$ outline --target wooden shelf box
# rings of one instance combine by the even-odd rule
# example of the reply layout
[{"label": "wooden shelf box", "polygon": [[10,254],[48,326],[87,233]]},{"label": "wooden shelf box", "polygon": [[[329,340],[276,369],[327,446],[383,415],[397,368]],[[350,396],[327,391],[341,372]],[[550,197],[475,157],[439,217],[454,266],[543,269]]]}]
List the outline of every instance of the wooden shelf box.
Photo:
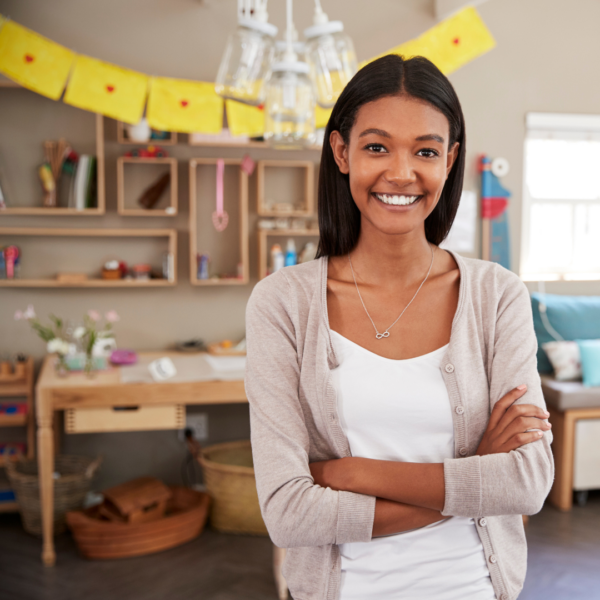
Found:
[{"label": "wooden shelf box", "polygon": [[[125,216],[173,216],[177,214],[178,206],[177,159],[172,157],[152,158],[128,157],[123,156],[117,159],[117,194],[118,214]],[[170,183],[153,208],[147,209],[135,203],[142,193],[160,177],[169,171],[170,174]]]},{"label": "wooden shelf box", "polygon": [[[0,228],[0,246],[14,244],[21,248],[21,278],[0,280],[0,287],[120,287],[127,288],[172,286],[176,284],[177,262],[177,232],[173,229],[71,229],[49,228]],[[124,260],[131,266],[137,263],[148,263],[160,269],[165,258],[169,265],[170,279],[137,280],[133,279],[100,279],[102,264],[111,259]],[[57,281],[56,271],[87,274],[88,278],[83,281]],[[163,249],[157,248],[156,240],[162,240]]]},{"label": "wooden shelf box", "polygon": [[318,245],[319,237],[319,233],[318,229],[302,230],[291,229],[287,230],[282,229],[276,230],[261,230],[258,232],[259,236],[259,250],[258,254],[259,260],[259,279],[263,279],[270,273],[270,249],[273,243],[279,243],[285,255],[287,240],[293,238],[299,256],[305,244],[310,241]]},{"label": "wooden shelf box", "polygon": [[[249,279],[248,216],[248,175],[240,169],[242,159],[225,159],[224,184],[224,209],[230,218],[226,230],[220,233],[213,227],[212,216],[216,203],[216,171],[217,159],[208,159],[194,158],[189,162],[190,208],[189,216],[190,244],[190,280],[193,285],[203,286],[220,285],[246,285]],[[209,254],[209,272],[211,279],[198,279],[198,254]]]},{"label": "wooden shelf box", "polygon": [[[0,181],[7,205],[6,209],[0,209],[0,218],[7,216],[97,216],[105,214],[105,160],[103,115],[82,112],[60,102],[53,102],[12,82],[0,85],[3,94],[0,100],[0,129],[3,133],[2,139],[9,145],[0,147],[4,161],[2,173],[4,179]],[[65,207],[42,207],[43,194],[36,169],[43,160],[43,141],[38,130],[44,131],[45,139],[57,139],[64,136],[77,153],[95,153],[97,161],[97,207],[79,210]],[[69,181],[63,172],[59,182],[58,199],[66,199]],[[90,117],[94,118],[95,144],[93,151],[89,143]],[[15,152],[13,146],[8,143],[16,135],[21,141],[20,152]],[[7,94],[22,94],[18,102],[4,102]],[[37,205],[21,205],[21,198],[34,198]],[[23,144],[27,146],[27,156],[32,158],[31,162],[24,160]],[[46,109],[52,105],[52,118],[48,116]],[[27,122],[23,123],[23,114],[28,116]]]},{"label": "wooden shelf box", "polygon": [[152,138],[145,142],[137,142],[129,139],[126,126],[122,121],[117,121],[117,142],[120,144],[139,145],[141,146],[146,145],[165,146],[169,146],[177,144],[177,132],[168,132],[170,137],[163,139],[154,139]]},{"label": "wooden shelf box", "polygon": [[310,161],[260,160],[257,165],[257,213],[261,216],[310,216],[314,210],[314,163]]}]

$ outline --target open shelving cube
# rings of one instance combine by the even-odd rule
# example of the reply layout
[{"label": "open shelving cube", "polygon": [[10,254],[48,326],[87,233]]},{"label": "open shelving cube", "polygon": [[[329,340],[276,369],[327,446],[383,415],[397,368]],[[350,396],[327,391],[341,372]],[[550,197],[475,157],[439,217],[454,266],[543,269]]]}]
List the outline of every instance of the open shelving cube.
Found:
[{"label": "open shelving cube", "polygon": [[[248,283],[249,277],[248,222],[248,175],[240,169],[242,159],[224,159],[224,209],[228,214],[229,220],[227,228],[222,232],[218,232],[213,225],[212,214],[215,210],[217,163],[217,159],[208,159],[196,158],[190,160],[189,166],[190,204],[189,214],[190,248],[190,280],[193,285],[203,286],[220,285],[244,285]],[[198,254],[209,254],[209,279],[198,279]]]},{"label": "open shelving cube", "polygon": [[[14,145],[8,145],[2,152],[2,144],[0,139],[0,155],[4,158],[0,174],[6,179],[0,181],[0,185],[4,192],[7,207],[0,210],[0,218],[7,216],[97,216],[105,214],[105,178],[104,125],[103,116],[99,114],[93,115],[80,111],[60,102],[54,102],[22,87],[16,83],[4,80],[0,86],[2,93],[0,100],[0,128],[3,132],[2,140],[8,143],[16,136],[20,138],[22,147],[36,148],[36,151],[14,152]],[[95,141],[94,150],[97,161],[97,205],[93,208],[78,209],[64,206],[48,207],[41,206],[42,200],[42,190],[36,171],[43,159],[42,148],[43,139],[38,138],[40,129],[46,132],[46,139],[65,137],[76,152],[82,153],[91,152],[91,147],[86,149],[87,142],[86,135],[89,130],[90,118],[94,118]],[[62,191],[69,182],[63,172],[59,182],[59,200],[68,194]],[[22,94],[18,102],[3,103],[8,94]],[[21,204],[23,198],[29,199],[33,197],[39,198],[39,206]],[[49,120],[45,108],[51,104],[53,115]],[[39,156],[31,163],[26,159],[30,156]],[[23,127],[26,119],[28,127]],[[15,197],[17,203],[13,204]]]},{"label": "open shelving cube", "polygon": [[279,243],[285,255],[287,240],[291,238],[294,239],[299,257],[305,243],[311,241],[318,245],[319,237],[319,229],[313,229],[297,230],[295,229],[275,229],[271,230],[261,230],[258,232],[259,236],[258,269],[260,280],[264,279],[270,272],[269,266],[270,258],[270,244]]},{"label": "open shelving cube", "polygon": [[131,140],[128,136],[126,125],[122,121],[117,121],[117,141],[119,144],[140,145],[146,145],[167,146],[176,145],[178,140],[176,132],[169,132],[169,137],[164,139],[152,138],[144,142],[139,142]]},{"label": "open shelving cube", "polygon": [[[178,208],[177,158],[163,157],[147,158],[122,156],[117,159],[117,194],[118,214],[125,216],[173,216],[177,214]],[[170,172],[170,182],[154,207],[149,209],[141,207],[136,201],[146,189],[150,186],[161,176]]]},{"label": "open shelving cube", "polygon": [[[115,287],[127,288],[175,286],[177,279],[177,232],[173,229],[80,229],[43,228],[0,228],[0,246],[16,244],[21,250],[21,271],[18,279],[0,279],[0,287]],[[139,263],[150,264],[158,269],[162,269],[164,260],[168,261],[170,278],[141,280],[133,279],[102,279],[99,274],[105,261],[114,259],[126,261],[130,266]],[[79,281],[61,281],[56,278],[57,264],[64,273],[86,275],[87,279]],[[162,249],[157,248],[157,241],[162,241]]]},{"label": "open shelving cube", "polygon": [[314,163],[310,161],[266,160],[260,160],[257,164],[257,213],[261,216],[310,216],[314,210]]}]

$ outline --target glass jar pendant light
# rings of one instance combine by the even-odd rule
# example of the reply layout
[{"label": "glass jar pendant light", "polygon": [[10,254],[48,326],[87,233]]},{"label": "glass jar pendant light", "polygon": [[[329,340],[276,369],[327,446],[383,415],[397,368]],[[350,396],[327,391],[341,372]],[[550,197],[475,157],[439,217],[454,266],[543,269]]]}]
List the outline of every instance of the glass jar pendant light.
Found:
[{"label": "glass jar pendant light", "polygon": [[307,63],[299,60],[294,50],[294,29],[292,17],[292,0],[287,0],[287,19],[286,40],[287,46],[281,60],[273,64],[271,76],[266,85],[265,116],[265,128],[264,137],[273,147],[288,148],[300,148],[313,144],[315,140],[315,97],[313,85],[309,75],[309,67]]},{"label": "glass jar pendant light", "polygon": [[264,102],[265,88],[265,83],[269,76],[274,50],[274,39],[277,33],[277,27],[268,23],[267,0],[238,0],[238,28],[229,36],[216,79],[215,89],[216,93],[226,98],[257,106]]},{"label": "glass jar pendant light", "polygon": [[343,32],[343,23],[339,21],[329,21],[327,16],[322,10],[320,0],[315,0],[314,25],[304,30],[307,47],[306,56],[317,91],[317,103],[324,108],[329,108],[334,105],[342,90],[357,71],[357,60],[351,38]]}]

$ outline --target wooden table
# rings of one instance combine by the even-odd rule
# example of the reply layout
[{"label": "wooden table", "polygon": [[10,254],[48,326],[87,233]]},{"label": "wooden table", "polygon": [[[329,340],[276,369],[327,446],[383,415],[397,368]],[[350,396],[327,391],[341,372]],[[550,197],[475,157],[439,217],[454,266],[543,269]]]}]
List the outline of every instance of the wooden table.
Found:
[{"label": "wooden table", "polygon": [[[163,405],[191,405],[241,403],[247,403],[243,380],[228,381],[173,382],[151,383],[122,383],[120,367],[94,373],[94,378],[88,378],[82,373],[73,373],[63,379],[54,373],[54,356],[48,355],[44,361],[36,387],[36,404],[38,459],[42,513],[43,543],[42,560],[45,565],[54,566],[56,559],[53,538],[53,481],[55,442],[53,424],[55,411],[76,408]],[[165,356],[189,356],[173,352],[145,352],[138,355],[152,359]]]},{"label": "wooden table", "polygon": [[552,424],[553,443],[552,447],[555,464],[555,479],[549,495],[549,501],[557,508],[562,511],[568,511],[572,508],[575,449],[575,429],[577,421],[584,419],[600,419],[600,407],[569,409],[563,412],[549,406],[550,416],[549,420]]}]

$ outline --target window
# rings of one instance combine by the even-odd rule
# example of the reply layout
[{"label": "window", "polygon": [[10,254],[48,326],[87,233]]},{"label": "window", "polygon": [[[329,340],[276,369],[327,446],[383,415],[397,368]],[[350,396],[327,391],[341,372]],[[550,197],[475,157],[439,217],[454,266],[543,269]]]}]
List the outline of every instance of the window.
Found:
[{"label": "window", "polygon": [[600,280],[600,116],[532,113],[527,114],[527,136],[525,140],[521,276],[525,280]]}]

